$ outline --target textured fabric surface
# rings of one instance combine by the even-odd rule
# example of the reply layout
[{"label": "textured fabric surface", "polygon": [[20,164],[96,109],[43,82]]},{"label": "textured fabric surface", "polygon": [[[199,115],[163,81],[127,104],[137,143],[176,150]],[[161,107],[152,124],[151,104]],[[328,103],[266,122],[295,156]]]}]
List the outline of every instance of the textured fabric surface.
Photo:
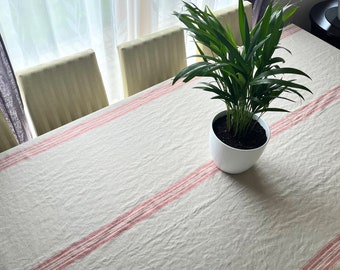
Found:
[{"label": "textured fabric surface", "polygon": [[11,63],[1,36],[0,34],[0,113],[2,113],[15,137],[16,140],[20,143],[24,142],[28,140],[32,137],[24,111],[23,105]]},{"label": "textured fabric surface", "polygon": [[210,100],[211,94],[192,88],[202,80],[171,85],[171,80],[164,82],[112,106],[100,110],[0,154],[0,269],[253,269],[298,269],[307,265],[310,260],[318,262],[324,249],[330,255],[327,265],[335,267],[340,253],[324,247],[338,239],[340,219],[340,151],[339,147],[340,95],[340,51],[294,26],[289,26],[281,42],[293,55],[281,49],[277,54],[285,57],[287,65],[301,68],[311,76],[312,80],[301,78],[299,82],[309,87],[315,94],[305,96],[305,101],[285,104],[291,113],[268,113],[263,117],[271,127],[272,137],[263,155],[254,167],[241,175],[228,175],[216,169],[209,153],[208,136],[210,121],[224,107],[221,102]]},{"label": "textured fabric surface", "polygon": [[186,56],[184,36],[184,32],[182,28],[178,26],[175,26],[125,43],[119,45],[118,50],[122,73],[124,92],[126,97],[138,93],[138,92],[172,77],[176,75],[180,70],[186,66]]},{"label": "textured fabric surface", "polygon": [[35,128],[38,135],[40,135],[83,116],[109,105],[108,102],[94,51],[90,49],[85,51],[24,70],[17,73],[18,82],[32,119]]}]

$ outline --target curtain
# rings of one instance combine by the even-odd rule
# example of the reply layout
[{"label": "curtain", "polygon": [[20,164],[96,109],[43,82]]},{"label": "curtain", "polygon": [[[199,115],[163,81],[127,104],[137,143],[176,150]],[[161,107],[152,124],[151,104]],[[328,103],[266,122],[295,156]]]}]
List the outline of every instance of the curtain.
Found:
[{"label": "curtain", "polygon": [[0,111],[4,116],[8,123],[10,128],[17,139],[18,143],[22,143],[26,141],[32,137],[24,111],[22,102],[12,67],[7,54],[1,35],[0,36]]},{"label": "curtain", "polygon": [[263,16],[266,9],[270,1],[271,0],[250,0],[251,3],[252,1],[253,7],[253,25],[255,25],[262,17]]},{"label": "curtain", "polygon": [[[178,19],[172,15],[174,10],[181,11],[183,5],[182,0],[49,0],[0,0],[0,30],[7,45],[8,51],[14,70],[18,70],[90,48],[94,49],[103,78],[108,97],[111,103],[123,98],[121,74],[116,46],[121,43],[175,24],[179,24]],[[239,2],[235,0],[197,0],[192,2],[201,7],[207,5],[214,10]]]}]

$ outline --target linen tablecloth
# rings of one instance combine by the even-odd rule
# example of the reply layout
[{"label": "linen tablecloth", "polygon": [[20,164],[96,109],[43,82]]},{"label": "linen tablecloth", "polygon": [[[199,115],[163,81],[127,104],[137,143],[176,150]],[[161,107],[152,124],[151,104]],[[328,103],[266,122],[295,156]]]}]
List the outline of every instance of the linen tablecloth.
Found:
[{"label": "linen tablecloth", "polygon": [[301,68],[313,79],[299,78],[299,82],[309,87],[314,94],[305,94],[305,101],[284,104],[292,113],[267,113],[264,117],[271,127],[271,139],[263,155],[253,168],[239,175],[229,175],[219,171],[211,160],[208,142],[209,125],[215,114],[224,109],[222,101],[210,100],[211,94],[192,88],[203,79],[196,79],[188,84],[178,83],[172,86],[171,79],[114,105],[110,106],[0,154],[0,269],[244,269],[332,269],[340,259],[340,126],[340,51],[292,24],[286,28],[281,41],[293,54],[281,50],[276,53],[286,58],[286,65]]}]

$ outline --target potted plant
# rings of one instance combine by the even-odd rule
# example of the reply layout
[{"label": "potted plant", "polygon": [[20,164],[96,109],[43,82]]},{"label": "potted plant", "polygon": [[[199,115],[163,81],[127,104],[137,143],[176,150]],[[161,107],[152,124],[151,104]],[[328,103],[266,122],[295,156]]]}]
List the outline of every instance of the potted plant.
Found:
[{"label": "potted plant", "polygon": [[[286,79],[285,74],[310,77],[300,70],[289,67],[281,67],[280,64],[285,63],[284,59],[273,55],[276,49],[280,48],[279,43],[285,22],[296,11],[296,7],[289,5],[281,7],[277,4],[270,2],[262,18],[250,29],[244,9],[243,0],[239,0],[238,8],[240,32],[242,40],[242,47],[237,45],[233,34],[228,26],[223,26],[207,6],[203,11],[191,3],[184,2],[186,13],[174,13],[184,25],[196,44],[198,55],[194,55],[202,60],[186,67],[175,76],[173,83],[182,78],[185,83],[196,77],[206,77],[211,78],[212,82],[201,82],[196,88],[216,94],[211,99],[219,99],[225,103],[226,108],[213,119],[210,131],[210,146],[213,158],[217,166],[222,170],[229,173],[240,173],[250,168],[261,155],[270,137],[270,132],[268,127],[261,117],[266,112],[270,111],[287,112],[285,108],[272,107],[271,102],[275,99],[284,99],[294,102],[290,96],[283,96],[284,93],[290,93],[303,99],[302,91],[311,92],[308,88],[300,84],[296,83],[294,79]],[[211,51],[210,55],[203,53],[202,46],[206,47]]]}]

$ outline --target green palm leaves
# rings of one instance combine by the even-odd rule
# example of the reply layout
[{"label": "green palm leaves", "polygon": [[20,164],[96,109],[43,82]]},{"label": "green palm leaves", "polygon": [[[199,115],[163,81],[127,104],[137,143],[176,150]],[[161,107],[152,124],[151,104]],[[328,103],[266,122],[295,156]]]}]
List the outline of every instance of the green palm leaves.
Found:
[{"label": "green palm leaves", "polygon": [[[187,13],[174,13],[186,27],[186,29],[193,38],[199,53],[192,57],[200,57],[202,61],[189,65],[175,76],[173,83],[182,78],[186,83],[195,77],[211,77],[213,82],[202,82],[196,88],[215,93],[214,99],[219,99],[226,103],[228,127],[234,131],[234,135],[240,137],[246,135],[251,128],[253,114],[262,114],[268,111],[287,111],[283,108],[270,107],[271,102],[277,98],[293,100],[289,98],[280,96],[284,93],[292,93],[303,99],[302,91],[311,92],[308,88],[300,84],[296,83],[294,79],[289,80],[285,79],[285,74],[309,77],[303,72],[294,68],[279,66],[284,62],[284,58],[272,56],[279,47],[279,43],[285,21],[295,12],[296,8],[290,5],[281,8],[278,4],[274,5],[270,3],[262,19],[250,31],[242,0],[239,0],[239,20],[240,32],[243,46],[238,48],[233,34],[228,26],[223,26],[207,6],[203,11],[193,4],[184,2]],[[203,52],[202,46],[207,47],[210,51],[209,55]]]}]

